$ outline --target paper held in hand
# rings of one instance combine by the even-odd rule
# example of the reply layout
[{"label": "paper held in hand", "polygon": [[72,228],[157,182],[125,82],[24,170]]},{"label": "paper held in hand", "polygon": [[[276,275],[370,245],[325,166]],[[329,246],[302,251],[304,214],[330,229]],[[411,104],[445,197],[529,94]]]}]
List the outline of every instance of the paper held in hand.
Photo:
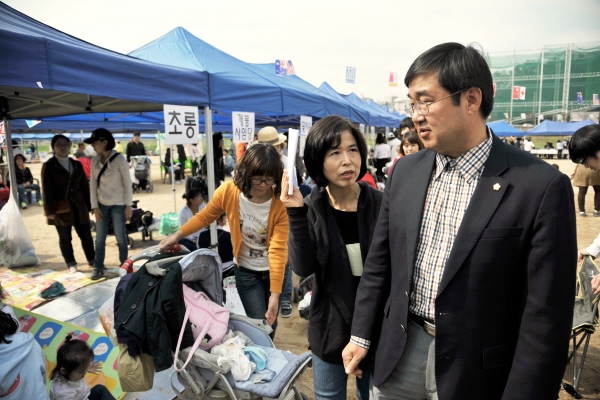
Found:
[{"label": "paper held in hand", "polygon": [[295,129],[289,128],[288,137],[288,148],[287,167],[289,182],[288,191],[288,195],[293,195],[293,188],[298,186],[295,167],[296,155],[298,143],[299,131]]}]

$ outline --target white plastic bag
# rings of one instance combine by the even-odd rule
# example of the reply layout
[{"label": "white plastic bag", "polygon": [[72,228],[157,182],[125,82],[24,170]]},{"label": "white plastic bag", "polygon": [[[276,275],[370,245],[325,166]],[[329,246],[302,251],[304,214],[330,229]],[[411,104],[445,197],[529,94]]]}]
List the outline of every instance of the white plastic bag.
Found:
[{"label": "white plastic bag", "polygon": [[13,196],[11,195],[6,205],[0,211],[0,264],[7,266],[10,268],[17,267],[21,267],[40,264],[40,260],[35,254],[35,250],[32,242],[17,204]]}]

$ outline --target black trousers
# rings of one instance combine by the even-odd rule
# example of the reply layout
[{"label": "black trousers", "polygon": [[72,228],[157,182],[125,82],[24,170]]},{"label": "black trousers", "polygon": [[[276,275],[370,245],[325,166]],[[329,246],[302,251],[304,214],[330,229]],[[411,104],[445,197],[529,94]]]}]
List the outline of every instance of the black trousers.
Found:
[{"label": "black trousers", "polygon": [[[74,227],[81,241],[82,246],[88,263],[93,263],[95,258],[94,241],[93,241],[89,222],[84,223],[80,223],[78,213],[74,211]],[[68,267],[72,266],[76,266],[76,263],[72,243],[72,231],[71,226],[56,226],[59,237],[59,246],[63,257]]]},{"label": "black trousers", "polygon": [[106,387],[100,384],[98,384],[91,388],[91,390],[90,394],[88,398],[90,400],[115,400],[115,398]]}]

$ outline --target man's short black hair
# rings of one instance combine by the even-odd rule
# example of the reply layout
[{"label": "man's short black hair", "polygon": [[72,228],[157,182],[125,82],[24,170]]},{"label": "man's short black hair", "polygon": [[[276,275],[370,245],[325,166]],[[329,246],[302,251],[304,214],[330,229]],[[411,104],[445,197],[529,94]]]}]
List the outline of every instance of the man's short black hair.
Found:
[{"label": "man's short black hair", "polygon": [[409,128],[410,130],[414,130],[415,128],[414,122],[413,122],[411,117],[405,117],[401,122],[399,127],[401,131],[406,128]]},{"label": "man's short black hair", "polygon": [[141,133],[138,131],[136,131],[132,133],[134,134],[132,135],[137,136],[141,136]]},{"label": "man's short black hair", "polygon": [[568,145],[569,157],[575,163],[581,163],[588,157],[597,158],[596,154],[600,149],[600,125],[595,124],[593,125],[589,125],[581,128],[574,133]]},{"label": "man's short black hair", "polygon": [[[473,87],[479,88],[482,93],[482,102],[480,108],[481,115],[485,119],[490,115],[493,107],[493,79],[488,65],[481,51],[471,45],[467,46],[451,42],[435,46],[423,53],[412,63],[405,77],[404,82],[407,87],[415,77],[437,72],[439,84],[450,93],[453,93]],[[452,97],[455,107],[460,104],[461,95],[458,93]]]},{"label": "man's short black hair", "polygon": [[359,175],[357,180],[361,179],[367,171],[367,158],[368,152],[366,144],[361,133],[351,121],[337,116],[329,116],[320,120],[312,126],[307,136],[304,153],[304,162],[309,175],[316,183],[320,187],[328,186],[328,181],[323,172],[323,166],[326,153],[330,148],[339,146],[341,142],[341,134],[345,131],[349,131],[355,138],[361,158],[361,163]]}]

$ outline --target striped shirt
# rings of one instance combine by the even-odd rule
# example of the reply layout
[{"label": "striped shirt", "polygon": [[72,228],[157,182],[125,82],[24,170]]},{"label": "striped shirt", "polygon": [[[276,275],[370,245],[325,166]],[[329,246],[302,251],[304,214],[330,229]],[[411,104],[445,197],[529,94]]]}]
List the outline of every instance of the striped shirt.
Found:
[{"label": "striped shirt", "polygon": [[469,151],[455,159],[441,154],[436,154],[436,164],[430,182],[426,198],[417,251],[413,280],[411,288],[409,311],[426,319],[435,320],[435,301],[440,282],[457,233],[468,205],[483,171],[485,162],[489,156],[492,145],[492,137],[488,130],[488,139]]}]

